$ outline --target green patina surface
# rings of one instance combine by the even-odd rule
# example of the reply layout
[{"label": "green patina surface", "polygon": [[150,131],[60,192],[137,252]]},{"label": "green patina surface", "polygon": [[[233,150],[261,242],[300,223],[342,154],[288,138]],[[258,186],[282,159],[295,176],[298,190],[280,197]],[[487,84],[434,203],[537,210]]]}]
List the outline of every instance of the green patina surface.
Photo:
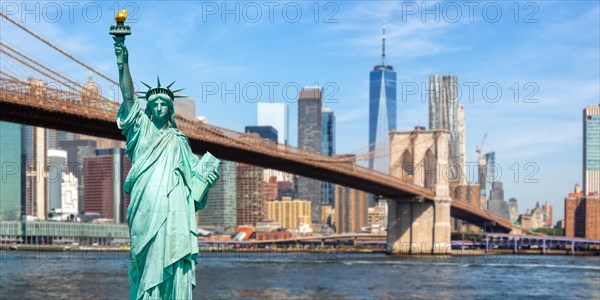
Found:
[{"label": "green patina surface", "polygon": [[115,36],[115,49],[119,71],[119,81],[124,100],[117,115],[117,124],[126,138],[126,151],[132,162],[132,167],[125,181],[124,190],[132,196],[126,215],[130,231],[131,253],[131,261],[129,269],[130,299],[191,299],[192,290],[195,286],[195,262],[198,251],[198,244],[195,212],[205,206],[208,195],[208,189],[218,180],[220,161],[207,152],[200,160],[192,151],[187,137],[177,129],[174,117],[173,101],[176,97],[170,89],[172,84],[162,87],[159,80],[156,87],[146,86],[150,89],[141,97],[148,100],[146,109],[142,111],[134,92],[128,61],[128,51],[124,44],[124,36]]}]

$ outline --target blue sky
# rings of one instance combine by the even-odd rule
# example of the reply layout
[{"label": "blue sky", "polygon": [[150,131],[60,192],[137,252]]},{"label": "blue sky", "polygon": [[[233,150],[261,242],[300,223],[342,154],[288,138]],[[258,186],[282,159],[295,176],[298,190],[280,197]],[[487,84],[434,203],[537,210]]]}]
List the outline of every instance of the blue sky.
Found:
[{"label": "blue sky", "polygon": [[[197,101],[197,115],[208,116],[209,123],[241,131],[244,126],[256,124],[256,101],[288,102],[290,110],[290,140],[295,146],[297,124],[296,87],[318,84],[326,87],[324,104],[334,109],[337,119],[337,150],[340,154],[368,145],[368,76],[374,65],[380,63],[382,22],[387,24],[386,62],[395,68],[398,78],[398,130],[409,129],[418,124],[427,125],[428,107],[424,90],[431,74],[453,74],[458,76],[462,89],[461,102],[465,105],[467,130],[467,161],[476,160],[475,148],[488,132],[483,151],[496,151],[496,160],[501,165],[506,198],[518,198],[521,211],[534,206],[536,201],[554,203],[554,221],[563,218],[563,197],[582,181],[582,109],[600,101],[600,9],[597,1],[572,1],[567,4],[556,1],[527,3],[503,2],[476,2],[472,8],[461,2],[346,1],[342,2],[212,2],[186,1],[164,2],[129,2],[132,33],[126,40],[130,53],[130,63],[134,80],[154,83],[157,74],[165,82],[177,80],[175,85]],[[119,2],[78,2],[71,11],[67,3],[55,2],[28,3],[3,1],[2,11],[102,72],[117,77],[112,41],[107,33]],[[1,40],[81,83],[86,80],[89,72],[31,38],[10,23],[1,22]],[[21,76],[32,76],[34,72],[20,68],[2,55],[2,70]],[[421,86],[417,95],[407,95],[402,84]],[[114,89],[94,75],[106,96]],[[207,87],[219,86],[217,95],[207,94]],[[499,87],[503,96],[495,100],[495,87]],[[468,85],[474,86],[474,96],[469,100]],[[222,88],[235,91],[226,95]],[[235,13],[224,15],[225,9]],[[268,91],[275,92],[269,100]]]}]

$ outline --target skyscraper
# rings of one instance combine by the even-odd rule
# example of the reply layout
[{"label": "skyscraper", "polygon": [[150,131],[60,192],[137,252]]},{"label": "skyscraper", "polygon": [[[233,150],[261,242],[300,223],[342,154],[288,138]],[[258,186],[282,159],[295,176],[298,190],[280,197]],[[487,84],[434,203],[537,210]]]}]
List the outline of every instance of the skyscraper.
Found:
[{"label": "skyscraper", "polygon": [[323,106],[321,115],[322,141],[321,154],[329,156],[335,156],[335,134],[336,130],[335,121],[335,115],[332,109]]},{"label": "skyscraper", "polygon": [[61,208],[62,202],[62,192],[63,176],[68,176],[67,159],[67,152],[63,150],[52,149],[48,149],[47,154],[47,159],[48,163],[47,170],[49,205],[49,210],[54,209]]},{"label": "skyscraper", "polygon": [[82,139],[80,140],[65,140],[59,141],[59,147],[67,152],[67,162],[70,172],[72,172],[78,183],[78,203],[77,207],[81,210],[84,208],[84,204],[85,199],[84,190],[83,169],[84,165],[84,157],[89,156],[96,156],[97,140],[92,140]]},{"label": "skyscraper", "polygon": [[255,226],[257,222],[263,221],[266,217],[266,204],[264,203],[262,194],[263,190],[263,168],[256,166],[239,163],[237,164],[236,181],[236,191],[237,195],[236,208],[236,221],[237,225],[248,225]]},{"label": "skyscraper", "polygon": [[198,227],[211,229],[218,228],[224,228],[236,226],[236,163],[231,161],[222,161],[219,172],[221,178],[210,190],[207,203],[205,207],[198,211]]},{"label": "skyscraper", "polygon": [[482,156],[483,160],[480,156],[479,169],[479,176],[480,190],[481,196],[489,200],[491,199],[491,191],[493,182],[497,180],[496,173],[495,152],[489,152]]},{"label": "skyscraper", "polygon": [[83,179],[85,183],[83,210],[86,212],[96,212],[101,214],[103,218],[112,219],[114,223],[122,223],[126,221],[126,212],[129,204],[130,196],[123,191],[123,187],[126,176],[131,168],[131,162],[129,158],[125,153],[125,149],[118,148],[108,149],[96,150],[96,156],[89,156],[84,158]]},{"label": "skyscraper", "polygon": [[460,163],[463,163],[460,166],[464,172],[461,172],[461,177],[460,184],[467,184],[469,181],[465,172],[466,172],[466,124],[464,108],[463,104],[458,104],[458,112],[457,114],[458,118],[457,123],[457,128],[458,132],[457,135],[458,139],[459,159]]},{"label": "skyscraper", "polygon": [[516,198],[510,198],[508,202],[508,205],[510,220],[513,224],[518,220],[519,216],[518,207],[518,203]]},{"label": "skyscraper", "polygon": [[65,140],[77,140],[79,137],[79,135],[74,133],[59,130],[51,129],[46,129],[47,145],[48,149],[59,149],[59,142]]},{"label": "skyscraper", "polygon": [[584,172],[583,189],[585,196],[596,193],[600,194],[600,105],[592,105],[585,108],[583,112],[583,127],[584,131],[583,136],[584,140],[583,141],[583,165]]},{"label": "skyscraper", "polygon": [[382,58],[381,65],[376,65],[370,73],[369,118],[369,151],[371,152],[380,149],[369,158],[369,168],[388,174],[389,172],[389,131],[396,130],[396,73],[391,65],[386,65],[385,60],[385,28],[384,26],[382,40]]},{"label": "skyscraper", "polygon": [[288,108],[287,104],[283,103],[257,103],[257,126],[271,126],[275,128],[278,133],[278,143],[283,144],[288,144]]},{"label": "skyscraper", "polygon": [[347,187],[336,185],[335,198],[335,224],[337,233],[352,232],[357,232],[361,230],[361,228],[368,225],[368,194],[364,192]]},{"label": "skyscraper", "polygon": [[[322,132],[322,145],[321,154],[329,156],[335,156],[335,116],[333,110],[327,107],[323,107],[321,116],[322,118],[321,122]],[[322,182],[321,199],[322,204],[334,205],[335,187],[332,183],[326,182]]]},{"label": "skyscraper", "polygon": [[271,140],[276,143],[278,142],[278,132],[274,127],[266,125],[262,126],[246,126],[245,128],[245,132],[248,133],[254,133],[258,134],[259,137]]},{"label": "skyscraper", "polygon": [[311,202],[297,199],[292,200],[290,197],[285,197],[279,201],[271,201],[267,202],[267,215],[269,220],[275,221],[280,223],[282,228],[289,229],[296,229],[303,224],[311,225]]},{"label": "skyscraper", "polygon": [[598,195],[586,196],[577,184],[573,193],[569,193],[565,199],[565,214],[564,218],[565,226],[565,236],[570,237],[579,237],[589,239],[600,239],[600,198]]},{"label": "skyscraper", "polygon": [[447,76],[431,75],[429,79],[429,130],[446,129],[450,132],[449,162],[460,169],[451,168],[454,172],[452,174],[454,180],[461,178],[464,168],[464,160],[465,156],[464,149],[464,109],[460,109],[459,115],[458,92],[458,80],[457,76],[451,75]]},{"label": "skyscraper", "polygon": [[174,101],[174,107],[175,113],[184,117],[193,121],[196,117],[195,112],[196,114],[196,104],[194,100],[192,98],[188,97],[183,97],[185,98],[179,98]]},{"label": "skyscraper", "polygon": [[25,188],[25,200],[23,204],[25,211],[25,215],[37,217],[40,220],[45,220],[47,215],[48,208],[47,197],[47,188],[46,181],[43,177],[44,171],[46,164],[46,128],[30,126],[23,126],[23,132],[22,145],[25,156],[26,177]]},{"label": "skyscraper", "polygon": [[509,220],[510,218],[509,208],[507,204],[504,200],[504,193],[503,186],[502,182],[497,181],[492,183],[492,187],[488,203],[488,210],[492,213]]},{"label": "skyscraper", "polygon": [[2,168],[0,175],[0,220],[5,221],[19,221],[21,218],[24,187],[25,185],[25,166],[24,157],[21,146],[22,128],[21,124],[12,123],[0,121],[0,165]]},{"label": "skyscraper", "polygon": [[[298,146],[300,149],[320,153],[322,148],[322,128],[321,127],[322,95],[320,87],[306,87],[300,91],[298,102]],[[311,201],[311,218],[313,222],[318,222],[320,218],[321,190],[321,182],[316,180],[300,176],[298,176],[298,197],[303,200]]]}]

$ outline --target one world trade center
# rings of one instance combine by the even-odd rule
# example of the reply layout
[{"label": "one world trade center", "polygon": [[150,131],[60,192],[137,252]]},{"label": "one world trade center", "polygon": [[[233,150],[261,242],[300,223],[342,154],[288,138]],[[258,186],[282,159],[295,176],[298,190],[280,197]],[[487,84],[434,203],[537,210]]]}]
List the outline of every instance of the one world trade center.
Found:
[{"label": "one world trade center", "polygon": [[389,131],[396,130],[396,73],[391,65],[386,65],[385,60],[385,28],[384,26],[382,40],[382,60],[380,65],[376,65],[370,73],[369,115],[369,153],[371,154],[369,158],[369,168],[384,173],[389,174],[390,152]]}]

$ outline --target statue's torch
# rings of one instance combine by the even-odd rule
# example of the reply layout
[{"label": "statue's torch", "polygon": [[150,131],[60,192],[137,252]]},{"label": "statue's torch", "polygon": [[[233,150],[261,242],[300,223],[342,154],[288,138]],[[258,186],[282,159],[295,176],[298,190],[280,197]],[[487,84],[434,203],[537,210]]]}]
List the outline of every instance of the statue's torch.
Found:
[{"label": "statue's torch", "polygon": [[[115,17],[116,24],[110,26],[109,34],[114,36],[115,45],[120,45],[124,44],[125,38],[126,36],[131,34],[131,30],[129,25],[125,25],[124,23],[126,19],[128,9],[121,10]],[[118,63],[123,63],[122,61],[118,61]]]}]

